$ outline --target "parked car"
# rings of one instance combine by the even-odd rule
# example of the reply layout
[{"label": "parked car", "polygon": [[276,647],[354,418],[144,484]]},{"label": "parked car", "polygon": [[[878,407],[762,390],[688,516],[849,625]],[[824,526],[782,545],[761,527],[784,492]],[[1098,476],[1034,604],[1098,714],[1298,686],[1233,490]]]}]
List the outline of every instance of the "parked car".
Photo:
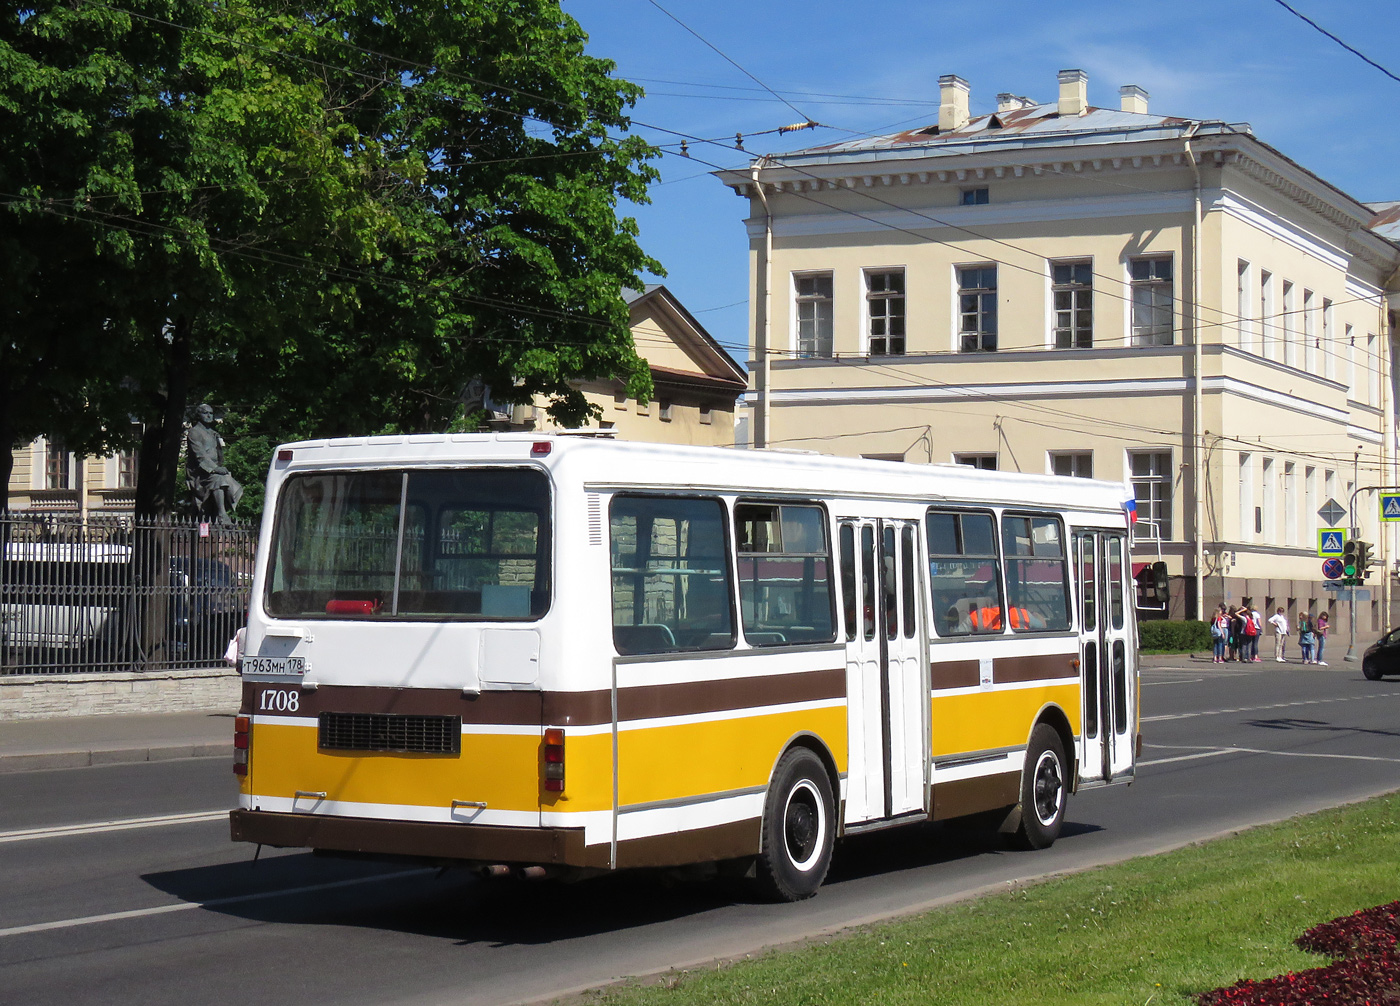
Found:
[{"label": "parked car", "polygon": [[1400,626],[1385,634],[1365,651],[1362,658],[1362,668],[1364,676],[1370,680],[1379,680],[1387,674],[1400,675]]}]

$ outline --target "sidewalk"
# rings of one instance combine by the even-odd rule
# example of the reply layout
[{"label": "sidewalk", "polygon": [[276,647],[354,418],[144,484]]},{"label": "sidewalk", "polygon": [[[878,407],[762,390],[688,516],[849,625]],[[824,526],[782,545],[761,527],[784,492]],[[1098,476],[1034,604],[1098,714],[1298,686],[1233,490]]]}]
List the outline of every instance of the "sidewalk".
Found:
[{"label": "sidewalk", "polygon": [[0,723],[0,773],[200,757],[232,757],[233,715],[212,713],[171,713],[147,715],[116,715],[10,721]]}]

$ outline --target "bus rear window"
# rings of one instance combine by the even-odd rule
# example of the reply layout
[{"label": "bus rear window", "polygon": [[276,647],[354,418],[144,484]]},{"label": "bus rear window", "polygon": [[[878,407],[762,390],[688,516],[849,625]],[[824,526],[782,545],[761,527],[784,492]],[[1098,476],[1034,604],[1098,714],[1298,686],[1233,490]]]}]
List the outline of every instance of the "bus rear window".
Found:
[{"label": "bus rear window", "polygon": [[386,471],[295,475],[287,480],[280,495],[267,580],[266,609],[274,617],[299,617],[508,620],[539,618],[549,607],[549,485],[543,472],[523,469],[475,469],[447,471]]}]

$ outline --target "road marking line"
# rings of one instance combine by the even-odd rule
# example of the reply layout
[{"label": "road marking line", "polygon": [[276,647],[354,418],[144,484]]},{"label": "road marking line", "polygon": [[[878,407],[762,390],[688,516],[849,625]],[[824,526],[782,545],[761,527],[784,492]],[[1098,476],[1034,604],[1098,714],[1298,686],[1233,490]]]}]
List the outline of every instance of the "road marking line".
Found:
[{"label": "road marking line", "polygon": [[1233,749],[1213,749],[1190,754],[1138,762],[1138,767],[1146,767],[1207,758],[1233,753]]},{"label": "road marking line", "polygon": [[1320,704],[1355,701],[1369,701],[1378,698],[1400,696],[1400,692],[1391,692],[1306,700],[1249,707],[1243,707],[1143,717],[1141,722],[1160,722],[1184,719],[1210,715],[1233,714],[1299,707]]},{"label": "road marking line", "polygon": [[107,821],[0,832],[0,844],[64,836],[92,834],[212,821],[228,817],[229,809]]},{"label": "road marking line", "polygon": [[361,878],[356,878],[286,889],[212,899],[196,902],[187,902],[28,925],[0,929],[0,937],[12,936],[164,914],[203,908],[215,908],[227,905],[287,896],[304,894],[376,882],[431,874],[437,871],[429,867]]},{"label": "road marking line", "polygon": [[1175,685],[1187,683],[1203,682],[1204,678],[1198,678],[1189,679],[1151,682],[1143,682],[1143,687],[1148,687],[1166,685]]},{"label": "road marking line", "polygon": [[[1289,757],[1354,760],[1400,764],[1400,758],[1375,756],[1313,752],[1299,752],[1239,747],[1209,748],[1189,754],[1138,762],[1138,767],[1145,767],[1213,757],[1229,754],[1241,753]],[[1160,747],[1186,747],[1175,745],[1163,745]]]}]

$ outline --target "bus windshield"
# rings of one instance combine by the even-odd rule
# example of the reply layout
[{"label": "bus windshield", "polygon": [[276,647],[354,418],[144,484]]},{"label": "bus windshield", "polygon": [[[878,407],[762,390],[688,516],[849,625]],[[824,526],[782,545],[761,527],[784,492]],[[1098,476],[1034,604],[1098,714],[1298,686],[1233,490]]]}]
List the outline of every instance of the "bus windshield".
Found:
[{"label": "bus windshield", "polygon": [[548,481],[544,473],[531,469],[478,468],[469,470],[389,471],[302,474],[291,476],[283,486],[278,506],[265,596],[266,612],[275,617],[434,620],[515,620],[540,618],[549,607],[550,506]]}]

